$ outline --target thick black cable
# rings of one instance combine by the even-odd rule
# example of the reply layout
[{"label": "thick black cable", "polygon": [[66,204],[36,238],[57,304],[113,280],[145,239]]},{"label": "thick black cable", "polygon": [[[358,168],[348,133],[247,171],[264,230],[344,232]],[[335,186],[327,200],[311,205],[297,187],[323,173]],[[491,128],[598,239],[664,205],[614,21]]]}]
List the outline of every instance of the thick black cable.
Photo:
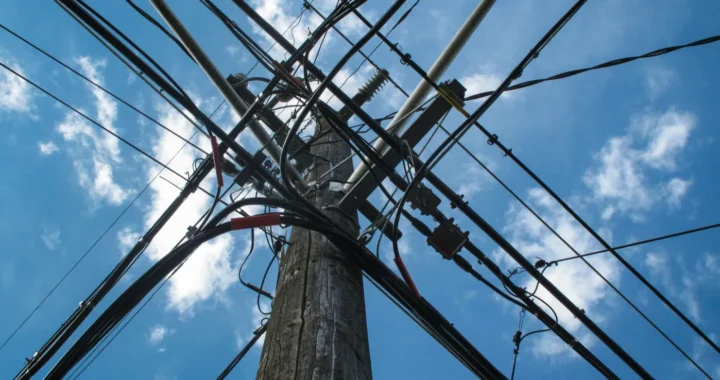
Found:
[{"label": "thick black cable", "polygon": [[[346,84],[348,80],[358,72],[365,63],[369,61],[370,58],[380,46],[382,43],[382,41],[375,46],[375,48],[367,56],[358,49],[358,50],[364,58],[363,60],[347,78],[343,81],[339,87],[342,88]],[[418,4],[420,0],[416,0],[404,14],[402,15],[385,35],[386,37],[390,35],[409,15],[415,8]],[[393,80],[389,78],[389,74],[385,75],[383,72],[383,70],[378,68],[378,72],[382,75],[388,79],[397,87],[399,87]],[[315,12],[321,17],[323,17],[311,4],[306,5]],[[355,45],[346,38],[346,42],[347,40],[353,48]],[[328,102],[333,99],[334,95],[329,98]],[[408,96],[403,90],[403,92],[407,97]]]},{"label": "thick black cable", "polygon": [[[162,74],[165,78],[184,99],[189,104],[199,112],[199,111],[192,100],[183,89],[167,71],[148,54],[141,48],[130,38],[121,31],[113,24],[93,8],[87,4],[82,0],[70,0],[78,3],[87,11],[103,23],[134,49]],[[210,126],[206,125],[207,134],[204,130],[202,133],[209,137],[213,134],[211,131]]]},{"label": "thick black cable", "polygon": [[[115,335],[110,335],[116,329],[119,324],[112,328],[104,338],[87,354],[83,360],[68,377],[72,377],[76,379],[93,364],[98,357],[103,353],[134,319],[147,305],[175,274],[180,270],[187,260],[187,257],[183,262],[174,269],[152,293],[145,301],[130,317],[125,324],[121,326]],[[213,207],[212,206],[190,227],[196,231],[201,229],[201,222],[204,224],[203,220],[207,221],[208,216],[212,214]],[[173,249],[175,249],[187,238],[192,234],[186,234],[177,242]],[[222,199],[230,192],[233,182],[219,198]],[[244,216],[248,216],[241,208],[235,210]],[[211,118],[222,104],[222,102],[210,116]],[[84,363],[91,357],[93,358],[83,368]],[[103,342],[109,338],[109,341],[102,347]],[[99,349],[99,352],[93,357],[92,354]],[[73,374],[79,370],[79,373],[73,377]],[[254,243],[251,247],[251,251],[254,247]],[[126,318],[124,317],[119,323],[120,323]]]},{"label": "thick black cable", "polygon": [[[643,319],[652,327],[686,359],[697,369],[707,377],[711,378],[705,369],[704,369],[664,331],[653,321],[636,305],[589,262],[564,238],[551,226],[528,204],[520,197],[489,168],[457,141],[466,152],[517,201],[540,222],[557,238],[569,249],[576,255],[572,258],[579,258],[616,293]],[[541,274],[551,265],[557,263],[553,261],[546,264],[542,269]],[[536,281],[536,286],[532,294],[536,292],[540,284]],[[443,128],[446,133],[449,132]]]},{"label": "thick black cable", "polygon": [[[62,376],[72,365],[72,361],[66,360],[77,360],[79,352],[75,348],[85,350],[89,347],[83,342],[87,338],[96,341],[100,336],[94,334],[95,330],[99,333],[106,329],[103,325],[109,326],[103,321],[108,318],[113,318],[109,322],[122,317],[114,312],[132,308],[132,303],[128,304],[127,302],[137,302],[138,298],[131,294],[135,291],[141,291],[138,296],[142,297],[141,288],[152,288],[152,282],[148,282],[152,277],[160,281],[165,275],[165,269],[160,272],[160,268],[164,268],[172,269],[172,266],[186,258],[197,245],[229,230],[229,222],[214,228],[214,224],[209,223],[208,227],[212,229],[197,235],[193,241],[186,243],[175,251],[167,255],[150,270],[128,288],[103,314],[88,330],[59,363],[50,371],[49,376]],[[314,222],[302,222],[306,219],[299,219],[292,217],[285,217],[284,223],[318,230],[324,234],[333,233],[333,243],[343,245],[350,244],[359,248],[354,238],[344,236],[341,231],[331,230],[321,227]],[[461,351],[459,354],[467,358],[474,358],[471,362],[463,361],[477,374],[493,374],[487,378],[505,378],[500,373],[476,351]],[[437,312],[425,303],[415,305],[421,307],[422,313],[427,315],[426,317],[438,316]],[[456,331],[445,321],[433,319],[437,322],[444,323],[445,328]],[[245,200],[247,202],[268,202],[268,199]],[[228,215],[232,210],[226,208],[220,212]],[[375,258],[367,254],[358,256],[367,260],[368,256]],[[235,202],[234,207],[240,207],[243,205]],[[455,333],[449,336],[462,337]],[[371,273],[377,274],[376,270],[371,269]],[[395,284],[400,280],[394,277]],[[406,286],[404,292],[409,295]],[[295,208],[290,204],[286,204],[291,208]],[[376,261],[376,265],[383,265]],[[312,218],[315,214],[309,214]],[[337,238],[343,239],[338,242]],[[384,282],[389,281],[385,278]]]},{"label": "thick black cable", "polygon": [[135,4],[132,0],[126,0],[127,3],[138,13],[149,22],[161,31],[179,47],[193,62],[194,59],[181,42],[162,25],[150,15],[141,8]]},{"label": "thick black cable", "polygon": [[[207,224],[210,229],[214,228],[221,220],[228,216],[233,212],[237,210],[246,205],[253,204],[260,204],[279,205],[290,210],[297,210],[297,207],[293,206],[294,205],[285,204],[285,202],[275,200],[267,198],[251,198],[247,199],[235,202],[228,207],[222,210],[211,219]],[[179,246],[175,246],[178,247],[175,251],[179,250],[182,251],[185,256],[181,257],[181,261],[179,261],[178,265],[182,265],[190,254],[194,251],[193,241],[191,240]],[[84,341],[78,340],[73,346],[73,348],[64,355],[62,361],[67,357],[75,355],[73,352],[77,353],[77,350],[85,350],[86,353],[89,348],[81,348],[87,345]],[[103,336],[112,331],[119,321],[112,322],[112,319],[107,321],[114,323],[108,326],[102,334]],[[96,341],[90,346],[93,346],[98,343],[96,338],[91,338],[95,332],[90,331],[86,331],[83,335],[86,339],[90,339]],[[202,237],[207,235],[207,232],[198,232],[197,234],[193,235],[193,239],[199,237],[202,241]],[[161,262],[164,262],[170,259],[165,259],[171,254],[168,254],[155,265],[154,264],[153,268],[157,268],[158,266],[162,266]],[[107,315],[108,309],[101,317],[97,318],[99,322],[94,323],[93,326],[105,323],[101,318]],[[164,278],[165,282],[163,284],[170,278],[163,274],[158,278],[158,282]],[[151,271],[148,271],[140,278],[144,279],[148,276],[152,276]],[[176,267],[171,268],[173,275],[179,268],[179,266],[174,266]],[[75,359],[68,359],[73,360],[79,361],[85,354]],[[157,287],[153,295],[157,293],[162,286]],[[145,307],[152,297],[146,301],[142,307]],[[182,247],[186,247],[190,251],[183,251]],[[147,289],[146,294],[151,290],[154,285]],[[141,310],[137,310],[131,319],[136,315]],[[112,338],[108,343],[103,350],[112,342]],[[138,303],[142,300],[138,298],[137,303]],[[128,313],[130,310],[128,308]],[[70,368],[66,369],[69,370]],[[56,366],[57,368],[57,363]]]},{"label": "thick black cable", "polygon": [[[25,324],[65,280],[85,258],[92,250],[116,224],[122,217],[155,181],[159,177],[162,172],[162,168],[123,210],[103,232],[80,257],[46,295],[13,332],[0,346],[0,351],[8,343]],[[173,161],[186,145],[183,145],[171,158],[168,164]],[[196,131],[190,138],[189,141],[198,133]]]},{"label": "thick black cable", "polygon": [[[536,85],[544,82],[557,80],[567,78],[587,72],[616,66],[631,62],[636,60],[661,56],[672,52],[690,47],[700,46],[720,41],[720,35],[717,35],[681,45],[676,45],[656,50],[640,55],[616,59],[600,64],[591,67],[572,70],[557,74],[549,77],[522,82],[508,87],[506,91],[510,91],[524,88]],[[464,97],[466,101],[474,100],[486,97],[492,94],[492,90]]]},{"label": "thick black cable", "polygon": [[[409,187],[411,189],[420,182],[435,159],[444,154],[443,149],[451,147],[454,140],[462,136],[497,99],[513,80],[519,77],[530,62],[536,58],[540,52],[556,34],[574,15],[585,3],[585,0],[579,0],[573,6],[543,37],[532,49],[493,93],[474,113],[470,115],[452,135],[448,137],[432,155],[418,172]],[[583,321],[606,345],[640,376],[644,378],[653,378],[650,374],[591,320],[585,316]],[[564,304],[573,306],[574,315],[580,310],[565,297],[561,297]],[[408,191],[401,198],[399,208],[403,207],[408,198]],[[398,243],[393,240],[393,251],[399,252]],[[394,225],[397,227],[401,213],[397,213]],[[498,237],[498,241],[503,240]],[[560,296],[559,292],[556,297]]]},{"label": "thick black cable", "polygon": [[295,199],[308,203],[294,187],[285,168],[289,146],[292,137],[297,131],[307,115],[318,100],[320,96],[332,81],[332,80],[352,56],[373,37],[374,32],[380,29],[400,7],[405,0],[397,0],[383,15],[375,26],[359,40],[357,44],[348,51],[337,63],[308,99],[299,114],[296,121],[287,136],[280,157],[280,171],[281,177],[290,191],[293,193]]},{"label": "thick black cable", "polygon": [[[71,0],[56,0],[63,8],[122,61],[134,70],[120,54],[124,56],[140,69],[148,78],[152,80],[175,100],[217,134],[222,142],[219,148],[223,154],[229,147],[238,155],[238,159],[256,171],[257,175],[282,194],[287,196],[286,191],[276,178],[256,162],[252,158],[234,139],[242,130],[254,113],[258,110],[260,102],[255,102],[233,130],[228,135],[157,73],[88,13]],[[142,241],[135,245],[128,255],[90,296],[53,335],[39,351],[37,356],[32,359],[18,375],[19,378],[28,378],[37,372],[61,346],[88,316],[98,301],[102,299],[117,280],[117,273],[122,274],[137,258],[167,220],[183,202],[199,185],[202,178],[208,174],[212,167],[211,160],[207,159],[193,176],[177,198],[145,234]],[[278,82],[275,77],[268,85],[269,90]],[[190,118],[190,122],[197,126]]]}]

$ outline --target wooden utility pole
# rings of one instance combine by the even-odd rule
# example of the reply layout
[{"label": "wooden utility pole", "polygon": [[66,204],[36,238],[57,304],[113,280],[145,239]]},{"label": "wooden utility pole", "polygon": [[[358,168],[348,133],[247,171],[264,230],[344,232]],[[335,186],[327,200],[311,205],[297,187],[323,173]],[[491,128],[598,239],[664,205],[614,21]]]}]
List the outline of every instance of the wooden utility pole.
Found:
[{"label": "wooden utility pole", "polygon": [[[257,376],[258,380],[277,379],[372,379],[369,351],[363,285],[361,270],[348,259],[348,255],[334,246],[322,234],[299,228],[293,228],[287,253],[281,257],[279,274],[273,306]],[[314,165],[305,178],[311,189],[306,198],[354,237],[359,233],[356,210],[337,211],[336,206],[342,198],[342,185],[353,172],[352,159],[339,164],[351,154],[349,146],[333,131],[324,118],[317,122],[315,135],[320,137],[313,142],[309,152],[315,157]],[[379,88],[385,78],[379,72],[353,98],[358,105],[363,105]],[[346,121],[351,115],[346,108],[338,113]],[[332,173],[319,178],[333,167]]]}]

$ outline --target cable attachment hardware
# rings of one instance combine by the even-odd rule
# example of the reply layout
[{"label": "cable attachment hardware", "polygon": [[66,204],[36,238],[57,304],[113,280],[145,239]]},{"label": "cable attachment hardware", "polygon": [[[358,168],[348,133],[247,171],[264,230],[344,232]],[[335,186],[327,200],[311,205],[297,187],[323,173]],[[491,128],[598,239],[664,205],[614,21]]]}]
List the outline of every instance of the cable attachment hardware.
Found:
[{"label": "cable attachment hardware", "polygon": [[365,101],[369,101],[375,95],[376,95],[385,83],[389,74],[387,70],[383,69],[375,72],[375,74],[358,90],[358,94],[366,98]]},{"label": "cable attachment hardware", "polygon": [[446,259],[451,259],[461,250],[468,240],[469,232],[470,231],[462,232],[458,226],[454,224],[454,219],[452,217],[446,221],[441,223],[433,230],[431,235],[427,238],[427,243],[438,251]]},{"label": "cable attachment hardware", "polygon": [[[463,201],[466,205],[470,201],[464,200],[464,194],[458,194],[459,199]],[[456,203],[452,202],[450,204],[451,209],[456,209],[458,205]]]},{"label": "cable attachment hardware", "polygon": [[497,134],[492,134],[487,141],[487,144],[489,145],[493,145],[498,142],[498,138]]},{"label": "cable attachment hardware", "polygon": [[411,208],[419,210],[422,215],[428,215],[435,211],[441,202],[440,198],[435,195],[432,191],[421,183],[418,183],[418,185],[412,189],[408,195],[408,198]]},{"label": "cable attachment hardware", "polygon": [[273,243],[273,248],[272,246],[273,251],[277,254],[280,254],[282,250],[283,246],[287,244],[287,242],[284,236],[278,236]]},{"label": "cable attachment hardware", "polygon": [[196,226],[188,226],[187,228],[186,237],[187,239],[191,239],[195,234],[198,230]]}]

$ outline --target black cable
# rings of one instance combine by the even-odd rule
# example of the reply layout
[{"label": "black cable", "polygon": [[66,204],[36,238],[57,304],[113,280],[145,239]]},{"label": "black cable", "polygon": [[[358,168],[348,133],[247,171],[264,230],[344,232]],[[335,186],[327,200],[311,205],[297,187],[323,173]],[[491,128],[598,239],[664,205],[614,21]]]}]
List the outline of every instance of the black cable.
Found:
[{"label": "black cable", "polygon": [[283,146],[280,159],[280,169],[281,177],[290,191],[291,191],[296,199],[303,202],[307,202],[294,187],[285,168],[290,141],[291,138],[296,132],[305,118],[334,77],[341,69],[346,62],[363,46],[372,38],[374,32],[380,29],[399,8],[403,2],[395,2],[372,29],[361,38],[360,41],[343,56],[328,74],[308,99],[299,114],[297,120],[293,125]]},{"label": "black cable", "polygon": [[[162,172],[161,169],[112,222],[103,232],[80,257],[66,273],[61,278],[19,325],[13,331],[0,346],[1,351],[7,344],[25,324],[45,302],[75,269],[114,226],[122,217],[155,181]],[[184,145],[173,155],[168,164],[173,161],[176,156],[184,149],[185,145]],[[197,132],[196,131],[190,139],[194,137]]]},{"label": "black cable", "polygon": [[[597,275],[617,294],[637,313],[648,323],[669,343],[695,367],[707,377],[710,378],[709,374],[686,352],[626,296],[588,261],[565,239],[551,226],[531,207],[508,186],[489,168],[485,165],[474,155],[461,145],[464,150],[518,202],[527,210],[570,250],[576,255],[574,258],[581,258],[586,265]],[[541,269],[541,276],[548,267],[557,262],[549,262]],[[535,290],[531,294],[536,292],[540,284],[536,282]],[[443,128],[446,133],[449,132]]]},{"label": "black cable", "polygon": [[[419,183],[435,159],[439,158],[449,150],[455,137],[460,138],[497,99],[513,80],[519,77],[526,66],[532,61],[554,36],[572,17],[584,4],[586,0],[579,0],[541,39],[494,92],[473,114],[469,116],[453,134],[442,143],[418,172],[409,187],[411,189]],[[644,378],[651,378],[650,374],[598,327],[587,317],[581,319],[606,345],[640,376]],[[572,306],[573,314],[578,315],[579,309],[570,301],[563,297],[561,298],[566,306]],[[408,197],[407,191],[400,200],[399,209],[403,207]],[[397,241],[393,241],[393,249],[397,255],[399,250]],[[396,229],[401,213],[397,213],[395,221]],[[486,232],[496,232],[491,229],[485,228]],[[517,254],[513,254],[518,260],[522,260]],[[496,236],[496,241],[503,240]],[[447,146],[447,151],[443,151]],[[556,293],[556,297],[561,296]]]},{"label": "black cable", "polygon": [[[27,78],[0,61],[0,67],[2,67],[53,99],[64,106],[91,123],[111,135],[160,166],[165,169],[186,181],[187,181],[187,178],[181,174],[160,161],[156,158],[113,131],[109,129],[56,96],[52,93]],[[200,187],[199,188],[203,191],[209,194],[211,194],[206,190]]]},{"label": "black cable", "polygon": [[118,96],[104,87],[90,79],[83,74],[73,68],[49,53],[0,23],[0,27],[29,46],[62,66],[77,76],[83,79],[139,114],[183,141],[201,152],[207,154],[204,150],[195,144],[181,136],[144,112]]},{"label": "black cable", "polygon": [[[360,69],[370,58],[380,46],[382,42],[378,43],[368,56],[361,54],[365,57],[363,60],[356,68],[342,83],[338,88],[342,88],[352,76],[356,74]],[[420,0],[416,0],[414,4],[405,12],[385,35],[385,36],[389,36],[407,17],[415,8],[418,4]],[[323,17],[319,12],[310,5],[308,6],[315,11],[321,17]],[[389,74],[387,75],[382,74],[381,68],[377,70],[383,75],[389,79]],[[334,98],[334,94],[329,98],[328,102]],[[396,87],[400,87],[393,81],[392,82]],[[350,43],[353,48],[356,46]],[[353,12],[357,13],[357,9]],[[377,29],[378,34],[380,29]],[[403,91],[404,94],[408,95]]]},{"label": "black cable", "polygon": [[[89,12],[108,27],[141,55],[153,66],[157,69],[174,88],[186,102],[190,106],[195,109],[195,111],[200,112],[199,110],[192,100],[170,74],[166,72],[164,68],[151,57],[131,39],[128,37],[113,24],[93,8],[87,4],[82,0],[73,0],[82,6],[85,10]],[[210,127],[206,125],[206,131],[200,131],[208,137],[212,135]],[[195,126],[199,128],[196,124]]]},{"label": "black cable", "polygon": [[[640,55],[616,59],[590,67],[586,68],[571,70],[548,77],[519,83],[512,86],[508,87],[506,91],[510,91],[528,87],[548,81],[552,81],[566,78],[584,73],[590,71],[616,66],[634,61],[640,59],[651,58],[667,54],[685,48],[699,46],[720,41],[720,35],[717,35],[681,45],[672,46],[656,50]],[[488,91],[464,97],[466,101],[475,100],[491,95],[493,91]]]},{"label": "black cable", "polygon": [[253,336],[250,340],[245,346],[238,354],[228,365],[218,377],[217,380],[224,380],[241,360],[260,338],[266,331],[267,327],[267,323],[263,323],[254,333]]},{"label": "black cable", "polygon": [[268,54],[269,51],[264,51],[233,21],[213,3],[209,0],[200,0],[200,2],[208,8],[231,32],[241,43],[256,60],[256,64],[248,71],[248,75],[253,71],[258,64],[262,64],[267,71],[272,73],[274,70],[272,63],[272,59]]},{"label": "black cable", "polygon": [[[173,270],[153,292],[145,301],[120,328],[99,351],[94,357],[92,357],[93,353],[100,347],[105,340],[107,340],[119,324],[112,328],[104,338],[93,347],[92,351],[88,353],[79,365],[68,377],[72,377],[75,372],[80,371],[75,375],[74,379],[76,379],[95,362],[95,361],[124,330],[166,284],[180,269],[184,265],[187,260],[187,257],[182,263]],[[196,231],[201,229],[201,222],[204,220],[203,224],[205,224],[209,215],[211,215],[213,209],[211,206],[191,227],[192,230]],[[173,249],[175,249],[187,238],[192,236],[194,234],[186,234],[177,242]],[[225,197],[231,189],[234,182],[232,183],[219,198],[221,199]],[[237,209],[236,212],[240,212],[244,217],[248,215],[241,209]],[[215,111],[209,116],[212,117],[219,108],[221,106],[218,106]],[[91,357],[93,358],[83,367],[84,363]],[[251,251],[254,246],[254,240],[252,240],[253,244],[251,247]],[[119,323],[121,323],[126,318],[124,317]],[[194,133],[197,134],[198,130]],[[242,271],[242,265],[240,269]],[[245,261],[243,261],[244,266]]]},{"label": "black cable", "polygon": [[[144,274],[122,294],[132,298],[131,293],[149,281],[157,281],[148,284],[141,294],[147,294],[160,281],[167,278],[168,273],[177,269],[177,266],[183,263],[200,243],[223,233],[215,228],[218,222],[226,217],[231,213],[245,205],[254,204],[269,204],[280,205],[290,210],[298,209],[292,205],[266,198],[251,198],[233,203],[231,206],[220,211],[207,223],[208,228],[193,235],[191,239],[181,245],[172,252],[161,259],[148,271]],[[73,364],[67,367],[67,360],[77,363],[93,345],[121,321],[112,317],[114,308],[120,307],[129,312],[133,307],[121,296],[93,324],[63,357],[47,376],[51,376],[57,370],[66,372],[72,368]],[[221,229],[229,231],[230,223],[225,223]],[[139,303],[144,295],[139,298],[135,298],[134,304]],[[166,272],[157,272],[158,268],[167,268]],[[89,346],[86,342],[87,338],[94,343]],[[176,263],[168,267],[168,262]],[[148,280],[153,278],[157,280]]]},{"label": "black cable", "polygon": [[141,8],[135,4],[132,0],[126,0],[127,3],[138,13],[149,22],[161,31],[177,45],[192,61],[195,61],[191,54],[187,50],[183,44],[172,34],[169,31],[150,15]]},{"label": "black cable", "polygon": [[[616,251],[622,249],[646,244],[667,239],[703,231],[720,227],[720,223],[718,223],[692,229],[660,236],[627,244],[612,247],[612,250]],[[573,256],[547,262],[547,266],[554,264],[579,258],[586,257],[610,251],[609,249],[605,249],[578,255],[580,256]]]},{"label": "black cable", "polygon": [[[409,97],[409,95],[390,75],[385,73],[372,59],[361,50],[357,52],[372,65],[377,71],[381,75],[390,81],[392,85],[407,97]],[[333,25],[333,29],[347,42],[352,46],[354,46],[354,44],[340,29]],[[311,10],[315,12],[317,15],[323,19],[326,17],[310,4],[306,2]]]},{"label": "black cable", "polygon": [[[529,63],[537,57],[542,49],[552,38],[574,15],[584,4],[587,0],[579,0],[575,4],[541,39],[530,51],[486,101],[455,130],[431,155],[417,172],[413,180],[409,185],[408,189],[400,200],[398,208],[401,211],[408,199],[409,190],[415,187],[424,178],[426,173],[433,164],[433,161],[442,157],[443,153],[443,149],[451,147],[453,142],[459,140],[460,135],[470,127],[494,102],[510,84],[513,80],[520,76]],[[402,213],[398,212],[395,217],[394,224],[396,229],[398,228],[399,220]],[[397,241],[393,241],[393,250],[398,254],[399,250]]]}]

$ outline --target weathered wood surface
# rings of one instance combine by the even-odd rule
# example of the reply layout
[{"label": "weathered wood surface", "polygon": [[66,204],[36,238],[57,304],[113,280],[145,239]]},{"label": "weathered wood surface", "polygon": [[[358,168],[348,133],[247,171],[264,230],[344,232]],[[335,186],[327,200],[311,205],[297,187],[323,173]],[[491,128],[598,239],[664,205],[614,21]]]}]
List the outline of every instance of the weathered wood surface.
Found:
[{"label": "weathered wood surface", "polygon": [[[281,261],[278,282],[257,376],[258,380],[283,379],[371,379],[371,372],[362,277],[360,270],[346,259],[345,255],[320,234],[297,228],[292,230],[290,240],[291,244]],[[350,155],[350,149],[334,132],[319,138],[317,145],[311,148],[311,153],[337,164]],[[320,209],[327,205],[336,205],[342,197],[338,193],[328,190],[328,182],[308,195],[308,199]],[[350,213],[354,220],[338,211],[324,210],[326,214],[353,234],[357,234],[357,212]],[[348,160],[331,175],[320,179],[319,184],[331,179],[343,181],[349,177],[353,170],[352,161]],[[329,162],[316,158],[314,167],[306,177],[306,182],[311,183],[331,168]],[[328,127],[323,124],[316,133]]]}]

